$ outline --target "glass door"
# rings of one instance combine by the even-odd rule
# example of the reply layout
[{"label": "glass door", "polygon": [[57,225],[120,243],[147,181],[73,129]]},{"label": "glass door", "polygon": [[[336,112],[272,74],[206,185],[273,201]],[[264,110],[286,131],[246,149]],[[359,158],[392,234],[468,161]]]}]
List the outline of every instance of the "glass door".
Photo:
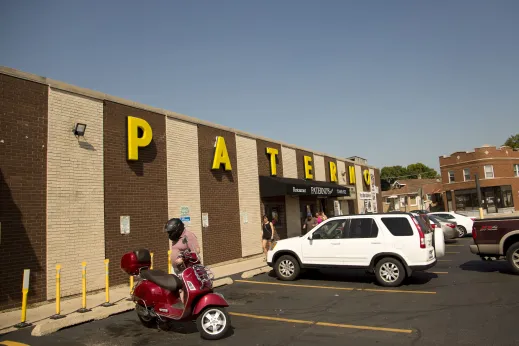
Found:
[{"label": "glass door", "polygon": [[497,213],[497,209],[496,198],[493,188],[487,188],[483,190],[484,194],[484,198],[487,211],[487,213]]}]

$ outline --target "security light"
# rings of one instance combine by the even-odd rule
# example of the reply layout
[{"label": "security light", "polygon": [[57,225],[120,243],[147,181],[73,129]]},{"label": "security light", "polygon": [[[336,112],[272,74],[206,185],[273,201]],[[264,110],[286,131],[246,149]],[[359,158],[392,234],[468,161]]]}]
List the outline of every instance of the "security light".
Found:
[{"label": "security light", "polygon": [[87,125],[85,124],[80,123],[76,123],[74,128],[74,132],[75,136],[80,137],[84,136],[86,129]]}]

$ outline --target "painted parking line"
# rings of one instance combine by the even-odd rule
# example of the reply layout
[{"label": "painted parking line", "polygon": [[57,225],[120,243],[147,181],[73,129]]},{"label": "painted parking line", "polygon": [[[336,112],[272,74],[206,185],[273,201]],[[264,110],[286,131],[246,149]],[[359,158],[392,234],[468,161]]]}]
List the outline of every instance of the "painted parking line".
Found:
[{"label": "painted parking line", "polygon": [[398,293],[421,294],[436,294],[436,292],[430,291],[401,290],[391,289],[382,289],[360,288],[343,287],[327,286],[312,285],[296,284],[290,284],[271,282],[265,282],[249,280],[235,280],[235,282],[245,283],[250,284],[269,285],[291,287],[305,288],[324,289],[334,290],[353,291],[381,292],[388,293]]},{"label": "painted parking line", "polygon": [[458,254],[461,252],[444,252],[447,254]]},{"label": "painted parking line", "polygon": [[0,345],[11,346],[30,346],[30,345],[23,343],[19,343],[19,342],[4,340],[6,341],[0,341]]},{"label": "painted parking line", "polygon": [[326,327],[330,327],[343,328],[365,330],[380,331],[398,333],[402,333],[409,334],[413,332],[412,330],[406,329],[389,328],[372,326],[341,324],[334,323],[322,322],[303,320],[290,319],[258,315],[230,312],[229,314],[233,316],[265,320],[283,322],[300,324],[321,326]]}]

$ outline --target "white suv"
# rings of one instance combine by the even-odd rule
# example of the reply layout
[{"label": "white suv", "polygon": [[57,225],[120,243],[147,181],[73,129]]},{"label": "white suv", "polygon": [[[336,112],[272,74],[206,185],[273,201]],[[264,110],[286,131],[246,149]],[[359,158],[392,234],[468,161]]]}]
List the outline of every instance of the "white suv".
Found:
[{"label": "white suv", "polygon": [[417,214],[403,213],[389,213],[387,214],[376,214],[333,217],[320,224],[303,236],[281,240],[268,252],[267,259],[268,265],[274,268],[278,278],[282,280],[295,280],[302,269],[339,268],[362,268],[375,273],[378,282],[382,285],[388,287],[399,286],[405,278],[411,275],[413,271],[420,271],[433,267],[436,263],[436,258],[444,256],[445,250],[443,231],[434,232],[430,227],[427,220]]}]

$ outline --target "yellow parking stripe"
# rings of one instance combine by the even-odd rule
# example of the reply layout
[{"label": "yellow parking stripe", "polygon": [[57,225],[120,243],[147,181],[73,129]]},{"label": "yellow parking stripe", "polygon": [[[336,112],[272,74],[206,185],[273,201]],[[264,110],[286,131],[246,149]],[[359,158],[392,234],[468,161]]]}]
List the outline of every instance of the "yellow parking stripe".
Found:
[{"label": "yellow parking stripe", "polygon": [[234,316],[265,320],[293,323],[310,325],[314,325],[326,327],[332,327],[354,329],[366,330],[379,331],[399,333],[404,333],[409,334],[414,331],[407,329],[402,329],[379,327],[358,325],[342,324],[301,320],[288,319],[276,317],[265,316],[240,313],[230,312],[229,314]]},{"label": "yellow parking stripe", "polygon": [[385,289],[358,288],[335,287],[331,286],[304,285],[296,284],[290,284],[271,282],[266,282],[247,280],[235,280],[235,282],[238,282],[252,284],[268,285],[283,286],[305,288],[327,289],[334,290],[357,291],[377,292],[394,293],[426,294],[436,294],[436,292],[430,291],[419,291],[407,290]]},{"label": "yellow parking stripe", "polygon": [[23,343],[16,342],[12,341],[4,340],[6,341],[0,341],[0,345],[11,346],[30,346],[30,345]]},{"label": "yellow parking stripe", "polygon": [[431,272],[429,273],[438,274],[448,274],[448,272]]}]

